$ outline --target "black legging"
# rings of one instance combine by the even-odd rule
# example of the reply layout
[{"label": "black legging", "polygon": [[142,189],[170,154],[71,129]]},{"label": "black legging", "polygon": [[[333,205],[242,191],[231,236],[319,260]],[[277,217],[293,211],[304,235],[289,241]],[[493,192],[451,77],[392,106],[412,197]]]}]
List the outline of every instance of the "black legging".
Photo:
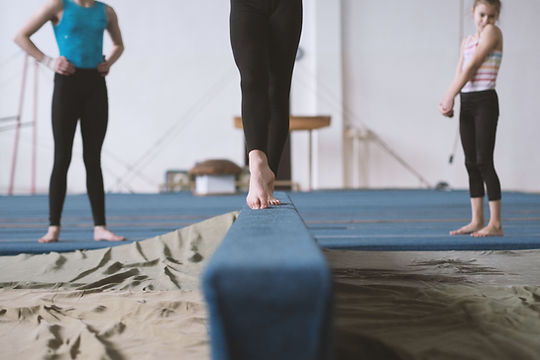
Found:
[{"label": "black legging", "polygon": [[493,157],[495,142],[497,125],[499,114],[499,109],[497,93],[493,90],[484,91],[467,93],[461,93],[460,130],[461,140],[465,155],[465,163],[469,176],[469,181],[470,197],[475,198],[484,196],[484,182],[486,185],[489,201],[501,200],[501,189],[500,182],[494,167]]},{"label": "black legging", "polygon": [[253,150],[262,150],[267,156],[271,170],[276,174],[283,148],[289,132],[289,98],[292,74],[302,26],[302,0],[231,0],[230,31],[233,54],[241,76],[242,104],[242,119],[248,153]]},{"label": "black legging", "polygon": [[83,146],[83,157],[86,169],[86,179],[87,189],[95,225],[105,225],[105,204],[100,155],[106,131],[108,119],[108,99],[105,79],[95,70],[77,69],[75,75],[67,76],[56,74],[52,106],[52,120],[55,149],[54,165],[50,181],[49,198],[50,224],[59,226],[66,193],[67,174],[71,159],[73,141],[77,123],[80,118]]}]

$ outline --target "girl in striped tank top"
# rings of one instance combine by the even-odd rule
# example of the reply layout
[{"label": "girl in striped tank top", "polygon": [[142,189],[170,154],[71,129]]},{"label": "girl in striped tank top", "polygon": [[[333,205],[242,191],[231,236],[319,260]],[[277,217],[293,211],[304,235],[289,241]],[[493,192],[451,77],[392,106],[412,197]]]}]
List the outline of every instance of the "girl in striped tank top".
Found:
[{"label": "girl in striped tank top", "polygon": [[[500,14],[501,4],[500,0],[475,0],[471,13],[476,26],[476,33],[463,40],[456,74],[439,106],[439,110],[444,116],[453,117],[454,98],[459,94],[461,102],[460,119],[460,136],[465,155],[465,163],[468,174],[472,213],[471,223],[449,233],[453,235],[469,234],[476,237],[493,236],[504,236],[501,221],[501,186],[494,167],[493,156],[499,111],[498,98],[495,89],[496,81],[502,57],[503,40],[501,31],[495,24]],[[484,183],[487,190],[490,213],[489,223],[485,227],[483,210],[484,194]]]}]

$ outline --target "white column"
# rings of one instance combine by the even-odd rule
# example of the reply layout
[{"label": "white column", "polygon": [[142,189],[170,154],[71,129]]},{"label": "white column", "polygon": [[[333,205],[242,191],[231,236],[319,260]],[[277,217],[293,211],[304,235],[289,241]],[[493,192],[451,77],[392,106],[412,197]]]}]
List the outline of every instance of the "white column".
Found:
[{"label": "white column", "polygon": [[332,115],[331,126],[314,132],[313,167],[314,175],[313,184],[315,189],[338,188],[344,187],[344,166],[343,153],[344,147],[343,122],[342,48],[341,0],[314,0],[316,4],[315,13],[315,54],[316,64],[315,68],[316,80],[316,115]]}]

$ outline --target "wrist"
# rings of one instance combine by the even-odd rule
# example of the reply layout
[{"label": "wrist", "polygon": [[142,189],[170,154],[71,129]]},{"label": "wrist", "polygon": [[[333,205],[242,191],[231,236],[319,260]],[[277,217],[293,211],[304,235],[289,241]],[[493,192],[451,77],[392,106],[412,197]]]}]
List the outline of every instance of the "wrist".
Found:
[{"label": "wrist", "polygon": [[54,72],[55,70],[55,59],[50,57],[46,55],[42,56],[44,57],[38,62],[40,63],[48,68]]}]

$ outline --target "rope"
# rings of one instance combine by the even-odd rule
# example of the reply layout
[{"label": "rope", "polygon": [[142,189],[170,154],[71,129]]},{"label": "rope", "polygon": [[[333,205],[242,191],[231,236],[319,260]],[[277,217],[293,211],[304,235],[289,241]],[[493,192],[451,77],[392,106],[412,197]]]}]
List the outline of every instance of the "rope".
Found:
[{"label": "rope", "polygon": [[[37,146],[42,149],[46,149],[50,153],[54,152],[54,145],[49,142],[49,138],[42,137],[38,137],[39,141],[38,140]],[[32,141],[29,137],[29,135],[22,134],[20,139],[22,144],[32,146]],[[109,167],[105,164],[102,163],[102,168],[104,172],[109,174],[113,177],[119,176]],[[82,152],[78,149],[73,149],[73,155],[82,158]],[[125,184],[122,185],[130,192],[135,192],[133,188]],[[153,186],[156,184],[152,184]]]},{"label": "rope", "polygon": [[12,130],[16,130],[17,128],[26,127],[33,125],[33,122],[27,122],[23,123],[11,125],[0,127],[0,132],[3,132]]},{"label": "rope", "polygon": [[143,169],[157,156],[170,141],[174,140],[177,135],[183,131],[185,127],[195,119],[197,114],[199,113],[216,98],[219,93],[223,92],[229,82],[234,78],[236,71],[228,70],[204,95],[199,98],[191,108],[168,128],[165,131],[149,148],[148,150],[129,166],[128,170],[117,179],[117,185],[123,182],[130,182],[134,173]]},{"label": "rope", "polygon": [[[367,129],[372,136],[373,140],[377,142],[381,147],[384,150],[410,172],[423,184],[428,188],[432,188],[427,180],[417,171],[400,156],[396,152],[392,150],[390,146],[384,142],[380,136],[369,128],[364,121],[351,110],[337,99],[337,95],[332,91],[323,83],[318,83],[317,89],[313,89],[313,86],[308,85],[308,82],[303,79],[301,73],[299,73],[298,82],[304,85],[310,91],[322,96],[322,99],[326,101],[332,108],[335,111],[346,118],[348,117],[356,121],[365,128]],[[319,91],[319,87],[323,89],[327,93],[322,95],[322,91]],[[315,75],[310,71],[305,71],[314,77]]]},{"label": "rope", "polygon": [[[462,41],[464,37],[464,0],[460,0],[459,7],[459,16],[458,35],[459,39],[458,40],[458,55],[460,50]],[[449,157],[449,164],[453,164],[453,162],[457,149],[459,137],[459,122],[457,122],[457,127],[453,145],[451,153]]]},{"label": "rope", "polygon": [[14,116],[9,116],[0,118],[0,122],[3,121],[18,121],[20,117],[17,115],[12,115]]}]

